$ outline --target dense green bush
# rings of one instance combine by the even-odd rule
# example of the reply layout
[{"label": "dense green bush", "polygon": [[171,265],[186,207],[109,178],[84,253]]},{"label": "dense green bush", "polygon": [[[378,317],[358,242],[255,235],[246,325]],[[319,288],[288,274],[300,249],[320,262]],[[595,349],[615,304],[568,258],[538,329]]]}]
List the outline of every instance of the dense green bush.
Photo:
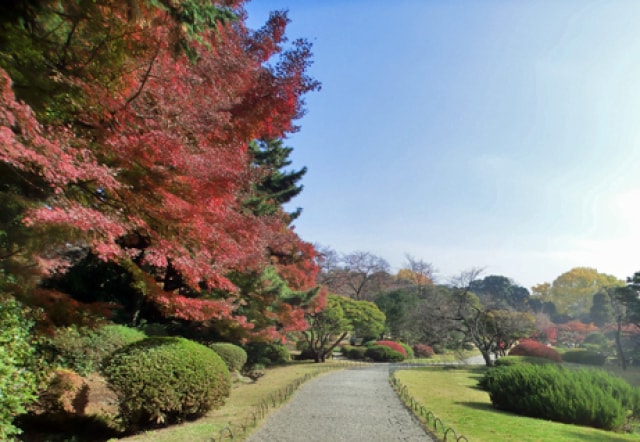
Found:
[{"label": "dense green bush", "polygon": [[583,342],[583,344],[590,344],[602,347],[608,345],[609,341],[609,339],[601,332],[592,332],[586,336]]},{"label": "dense green bush", "polygon": [[610,430],[621,426],[628,415],[640,416],[640,390],[632,387],[622,379],[612,376],[601,370],[567,370],[555,364],[536,365],[526,364],[497,367],[487,370],[479,385],[488,391],[493,405],[498,409],[532,417]]},{"label": "dense green bush", "polygon": [[569,350],[562,354],[562,360],[566,362],[589,365],[602,366],[604,365],[607,357],[603,354],[598,352],[593,351],[584,349],[576,349],[574,350]]},{"label": "dense green bush", "polygon": [[257,342],[255,343],[250,343],[245,346],[248,358],[247,359],[246,365],[251,366],[258,364],[259,365],[267,366],[283,364],[291,360],[291,356],[289,350],[283,345],[279,343],[271,343]]},{"label": "dense green bush", "polygon": [[556,350],[536,341],[527,339],[528,340],[524,340],[509,351],[509,356],[530,356],[548,359],[557,362],[561,362],[561,356]]},{"label": "dense green bush", "polygon": [[43,344],[44,349],[51,363],[74,371],[84,376],[92,372],[99,371],[103,360],[118,349],[146,338],[145,334],[139,330],[121,325],[109,324],[96,329],[75,326],[57,329],[52,338],[47,339]]},{"label": "dense green bush", "polygon": [[344,357],[353,360],[364,360],[367,347],[347,345],[343,345],[341,348],[341,351]]},{"label": "dense green bush", "polygon": [[404,360],[404,355],[400,352],[396,351],[385,345],[372,345],[366,349],[365,354],[365,359],[369,359],[375,362],[398,362]]},{"label": "dense green bush", "polygon": [[403,348],[405,351],[405,358],[408,359],[414,359],[415,355],[414,354],[413,348],[407,344],[406,344],[402,342],[398,342]]},{"label": "dense green bush", "polygon": [[385,340],[378,340],[380,341],[376,341],[371,345],[378,346],[385,346],[393,350],[394,351],[402,354],[402,355],[404,359],[407,355],[405,348],[399,343],[395,341]]},{"label": "dense green bush", "polygon": [[230,371],[240,371],[247,361],[247,353],[242,347],[229,343],[212,343],[208,346],[215,351],[224,361]]},{"label": "dense green bush", "polygon": [[9,440],[20,432],[19,428],[14,425],[14,418],[26,412],[26,407],[36,399],[37,382],[36,381],[34,349],[30,334],[33,323],[27,317],[21,306],[15,300],[0,299],[0,440]]},{"label": "dense green bush", "polygon": [[230,376],[226,364],[212,349],[184,338],[168,337],[154,337],[137,342],[121,349],[112,355],[105,364],[104,373],[110,385],[119,397],[120,414],[127,429],[134,430],[175,423],[185,419],[201,416],[209,410],[223,404],[230,391]]}]

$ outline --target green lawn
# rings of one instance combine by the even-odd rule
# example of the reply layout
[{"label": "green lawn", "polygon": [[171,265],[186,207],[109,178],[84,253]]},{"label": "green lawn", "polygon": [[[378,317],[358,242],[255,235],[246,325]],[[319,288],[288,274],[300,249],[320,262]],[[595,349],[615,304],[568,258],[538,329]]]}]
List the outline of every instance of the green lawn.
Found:
[{"label": "green lawn", "polygon": [[564,424],[524,417],[492,409],[488,393],[475,387],[485,368],[484,367],[464,368],[428,367],[419,369],[397,371],[395,375],[402,385],[406,385],[411,396],[448,426],[454,429],[458,436],[464,435],[472,442],[519,441],[579,441],[583,442],[636,441],[640,440],[640,434],[632,435],[608,432],[585,427]]}]

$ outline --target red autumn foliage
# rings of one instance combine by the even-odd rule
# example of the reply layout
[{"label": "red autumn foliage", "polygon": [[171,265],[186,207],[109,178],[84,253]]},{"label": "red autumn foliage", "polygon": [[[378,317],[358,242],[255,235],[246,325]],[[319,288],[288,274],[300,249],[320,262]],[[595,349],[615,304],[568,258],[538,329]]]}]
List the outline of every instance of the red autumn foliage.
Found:
[{"label": "red autumn foliage", "polygon": [[427,358],[432,357],[435,353],[432,347],[426,344],[422,344],[418,343],[420,344],[415,344],[413,348],[415,356],[418,357]]},{"label": "red autumn foliage", "polygon": [[561,356],[556,350],[534,340],[527,339],[523,340],[509,351],[509,356],[524,356],[544,358],[557,362],[561,362]]},{"label": "red autumn foliage", "polygon": [[557,341],[563,344],[576,347],[583,342],[587,335],[600,329],[592,323],[588,324],[575,320],[557,326]]},{"label": "red autumn foliage", "polygon": [[406,357],[406,350],[398,343],[394,341],[382,340],[374,342],[376,346],[377,345],[385,346],[395,351],[400,353],[404,356]]},{"label": "red autumn foliage", "polygon": [[[74,50],[75,60],[90,60],[61,68],[59,82],[76,92],[79,105],[64,121],[48,120],[43,123],[29,105],[15,98],[9,74],[0,68],[0,160],[18,171],[39,175],[50,188],[50,197],[34,206],[23,220],[28,227],[61,226],[74,231],[73,242],[87,247],[104,260],[133,263],[143,269],[153,268],[156,275],[171,268],[194,293],[205,287],[228,293],[223,300],[186,296],[175,290],[149,289],[146,294],[167,316],[200,321],[211,319],[228,320],[245,329],[253,327],[243,316],[234,314],[242,302],[229,276],[230,272],[256,271],[271,263],[271,257],[281,276],[295,289],[310,289],[317,273],[312,245],[303,242],[288,226],[285,213],[259,217],[242,208],[242,190],[247,188],[247,144],[253,140],[278,138],[297,129],[292,122],[303,114],[303,95],[319,87],[306,73],[311,55],[309,43],[299,40],[285,48],[286,13],[274,13],[262,29],[254,32],[246,27],[243,16],[199,31],[198,38],[189,38],[173,11],[140,1],[134,20],[121,2],[104,1],[94,6],[101,13],[83,16],[76,22],[78,32],[70,34],[66,50]],[[303,328],[303,311],[283,303],[273,310],[284,330]],[[118,47],[122,56],[117,59],[102,51],[104,42],[92,40],[89,23],[107,36],[118,35]],[[74,2],[60,2],[61,18],[74,17]],[[57,271],[59,261],[43,258],[44,270]],[[241,9],[243,1],[214,3]],[[189,51],[176,50],[186,41]]]}]

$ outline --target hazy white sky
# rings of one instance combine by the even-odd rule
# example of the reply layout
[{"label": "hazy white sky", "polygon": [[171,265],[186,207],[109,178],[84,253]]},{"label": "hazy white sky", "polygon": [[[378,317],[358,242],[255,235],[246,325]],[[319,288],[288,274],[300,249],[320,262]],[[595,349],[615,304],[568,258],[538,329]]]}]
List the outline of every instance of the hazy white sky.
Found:
[{"label": "hazy white sky", "polygon": [[311,74],[323,84],[322,90],[306,97],[308,114],[298,122],[302,130],[289,138],[295,167],[308,166],[303,192],[291,205],[304,208],[295,228],[304,240],[329,246],[340,252],[368,251],[388,259],[395,271],[403,266],[406,253],[433,263],[443,279],[472,267],[486,267],[485,274],[503,275],[526,287],[549,281],[576,266],[588,266],[624,279],[640,269],[640,174],[636,171],[640,156],[640,2],[635,0],[516,0],[346,0],[255,0],[247,6],[251,26],[265,22],[269,10],[289,9],[289,38],[305,37],[315,45]]}]

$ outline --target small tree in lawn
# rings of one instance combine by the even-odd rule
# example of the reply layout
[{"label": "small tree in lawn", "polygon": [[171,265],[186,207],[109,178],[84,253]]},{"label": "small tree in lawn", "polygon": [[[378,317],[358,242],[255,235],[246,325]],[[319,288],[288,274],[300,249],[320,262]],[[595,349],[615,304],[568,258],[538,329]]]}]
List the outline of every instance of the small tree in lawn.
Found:
[{"label": "small tree in lawn", "polygon": [[384,328],[385,316],[373,303],[366,301],[359,301],[336,295],[328,295],[326,307],[320,311],[307,310],[306,320],[309,326],[301,335],[314,357],[315,362],[325,362],[327,356],[331,354],[334,348],[351,332],[371,336],[380,334]]}]

